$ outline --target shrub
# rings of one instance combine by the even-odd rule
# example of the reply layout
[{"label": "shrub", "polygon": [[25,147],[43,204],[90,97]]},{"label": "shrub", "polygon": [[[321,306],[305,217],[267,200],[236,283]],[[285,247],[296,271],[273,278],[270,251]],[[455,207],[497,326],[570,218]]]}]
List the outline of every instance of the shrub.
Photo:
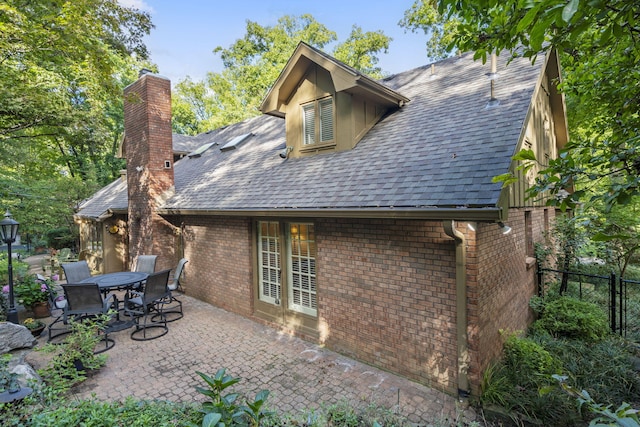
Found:
[{"label": "shrub", "polygon": [[523,338],[512,335],[507,338],[504,347],[504,362],[507,369],[519,371],[519,376],[527,381],[536,382],[536,377],[547,377],[547,381],[551,379],[551,375],[559,373],[561,366],[560,362],[539,344],[530,338]]},{"label": "shrub", "polygon": [[575,339],[581,339],[593,342],[599,341],[605,338],[609,333],[608,323],[606,314],[597,305],[570,297],[565,296],[556,299],[545,305],[542,317],[536,323],[535,328],[546,330],[555,337],[563,337]]},{"label": "shrub", "polygon": [[55,249],[61,249],[67,247],[75,248],[76,246],[77,237],[71,229],[67,228],[59,228],[47,231],[45,238],[48,246]]}]

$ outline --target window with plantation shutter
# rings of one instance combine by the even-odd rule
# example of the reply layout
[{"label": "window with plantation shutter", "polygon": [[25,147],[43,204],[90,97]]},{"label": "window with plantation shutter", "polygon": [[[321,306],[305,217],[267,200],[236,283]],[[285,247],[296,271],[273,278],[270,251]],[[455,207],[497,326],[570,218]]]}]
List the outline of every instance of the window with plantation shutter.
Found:
[{"label": "window with plantation shutter", "polygon": [[258,253],[259,263],[259,276],[260,292],[259,299],[279,306],[281,297],[281,269],[280,264],[281,260],[280,247],[280,234],[278,222],[260,222],[258,231],[259,247]]},{"label": "window with plantation shutter", "polygon": [[334,133],[333,118],[333,102],[331,98],[327,98],[329,99],[324,99],[319,102],[320,118],[320,141],[323,142],[332,141]]},{"label": "window with plantation shutter", "polygon": [[303,106],[304,138],[303,142],[305,145],[312,144],[316,143],[315,134],[315,103]]},{"label": "window with plantation shutter", "polygon": [[323,143],[334,141],[334,126],[333,99],[329,97],[303,105],[302,107],[303,113],[303,145],[315,144],[317,142]]}]

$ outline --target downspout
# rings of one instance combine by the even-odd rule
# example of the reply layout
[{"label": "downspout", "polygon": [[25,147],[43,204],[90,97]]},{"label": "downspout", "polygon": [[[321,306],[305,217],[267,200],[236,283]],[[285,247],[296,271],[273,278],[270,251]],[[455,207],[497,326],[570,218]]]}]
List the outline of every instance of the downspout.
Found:
[{"label": "downspout", "polygon": [[456,269],[455,273],[456,289],[456,326],[457,358],[458,364],[457,368],[458,390],[459,397],[467,397],[470,393],[468,377],[469,359],[467,328],[466,258],[466,243],[464,234],[459,231],[455,228],[455,221],[450,221],[444,220],[443,225],[445,233],[450,237],[454,239],[456,247]]}]

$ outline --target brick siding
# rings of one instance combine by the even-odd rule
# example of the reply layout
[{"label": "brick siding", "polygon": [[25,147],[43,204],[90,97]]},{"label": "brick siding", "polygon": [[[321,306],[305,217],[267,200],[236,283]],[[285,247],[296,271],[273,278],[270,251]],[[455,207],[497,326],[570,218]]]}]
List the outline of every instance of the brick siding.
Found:
[{"label": "brick siding", "polygon": [[[319,343],[339,352],[430,386],[452,393],[457,393],[457,371],[455,243],[445,232],[441,221],[394,220],[316,219],[318,306]],[[512,209],[508,223],[514,231],[503,236],[495,224],[478,224],[475,234],[459,223],[458,228],[466,236],[468,324],[470,359],[469,378],[474,394],[478,394],[482,370],[500,354],[503,342],[499,330],[525,330],[533,318],[528,306],[529,298],[536,293],[535,269],[525,264],[524,209]],[[189,261],[185,286],[188,294],[227,310],[264,322],[254,316],[255,258],[251,218],[227,217],[185,217],[183,231],[184,255]],[[533,236],[536,241],[541,241],[544,228],[542,208],[532,209]],[[285,329],[285,325],[271,325]]]},{"label": "brick siding", "polygon": [[[510,332],[525,331],[534,319],[533,314],[529,307],[529,299],[537,293],[537,289],[534,264],[526,265],[525,224],[525,210],[531,211],[532,237],[534,242],[543,242],[545,226],[543,208],[510,209],[508,224],[513,229],[511,233],[504,235],[499,232],[495,224],[479,224],[476,235],[477,243],[475,250],[468,249],[468,303],[469,344],[472,355],[472,363],[469,373],[470,381],[474,384],[473,391],[476,395],[479,391],[479,386],[482,372],[489,363],[500,356],[504,339],[500,331]],[[553,209],[548,209],[549,221],[553,220],[555,214]],[[471,280],[471,271],[477,271],[477,281]]]}]

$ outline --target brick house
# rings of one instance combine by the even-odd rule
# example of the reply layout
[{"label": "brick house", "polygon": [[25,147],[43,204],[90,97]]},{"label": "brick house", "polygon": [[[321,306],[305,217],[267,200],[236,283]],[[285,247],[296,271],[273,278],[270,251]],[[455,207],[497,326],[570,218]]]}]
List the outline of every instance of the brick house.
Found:
[{"label": "brick house", "polygon": [[[260,106],[264,115],[193,137],[171,135],[170,81],[158,75],[145,74],[125,90],[125,137],[122,150],[127,159],[127,173],[83,203],[75,216],[80,226],[84,253],[98,272],[126,270],[138,254],[159,254],[158,268],[172,268],[180,257],[187,257],[186,294],[328,347],[349,356],[450,393],[478,393],[482,370],[502,351],[499,330],[523,330],[533,318],[527,302],[536,291],[533,247],[556,215],[542,200],[526,200],[524,192],[536,173],[535,167],[524,176],[510,157],[521,149],[532,149],[540,160],[553,158],[568,139],[564,99],[554,87],[561,72],[555,52],[531,65],[526,58],[482,64],[469,53],[375,81],[302,42]],[[505,188],[491,178],[512,171],[520,181]],[[503,235],[506,224],[513,231]]]}]

